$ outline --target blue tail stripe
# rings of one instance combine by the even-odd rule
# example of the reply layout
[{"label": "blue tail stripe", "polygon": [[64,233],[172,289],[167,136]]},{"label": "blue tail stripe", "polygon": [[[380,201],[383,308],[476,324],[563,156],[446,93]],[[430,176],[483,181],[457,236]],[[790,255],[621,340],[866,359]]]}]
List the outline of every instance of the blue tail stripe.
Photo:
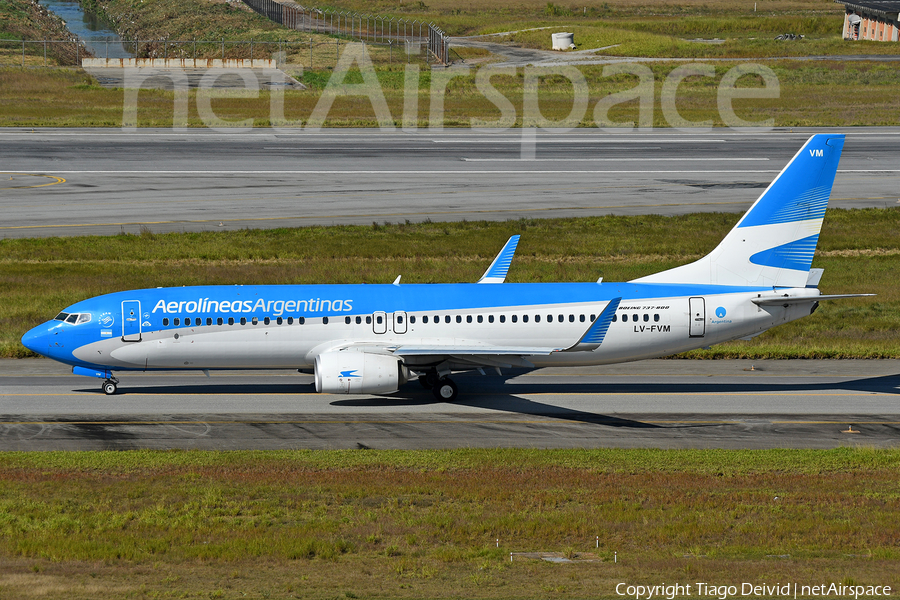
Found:
[{"label": "blue tail stripe", "polygon": [[818,238],[818,234],[753,254],[750,258],[750,262],[757,265],[804,271],[809,271],[815,251]]}]

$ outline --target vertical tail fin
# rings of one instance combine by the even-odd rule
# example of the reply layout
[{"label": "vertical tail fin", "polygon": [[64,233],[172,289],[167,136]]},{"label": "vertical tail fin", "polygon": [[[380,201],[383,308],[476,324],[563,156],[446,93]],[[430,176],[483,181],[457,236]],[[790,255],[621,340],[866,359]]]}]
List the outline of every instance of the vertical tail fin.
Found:
[{"label": "vertical tail fin", "polygon": [[635,280],[640,283],[685,283],[790,287],[802,287],[806,285],[812,261],[834,180],[844,141],[844,134],[816,134],[810,138],[717,247],[708,255],[696,262]]}]

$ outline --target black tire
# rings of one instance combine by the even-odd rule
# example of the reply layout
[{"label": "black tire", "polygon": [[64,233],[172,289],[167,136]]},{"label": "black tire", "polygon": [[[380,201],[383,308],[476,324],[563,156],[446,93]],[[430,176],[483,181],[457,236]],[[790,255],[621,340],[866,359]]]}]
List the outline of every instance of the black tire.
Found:
[{"label": "black tire", "polygon": [[458,395],[458,389],[456,384],[449,378],[443,378],[433,387],[432,392],[437,400],[447,402],[454,402]]},{"label": "black tire", "polygon": [[115,383],[111,381],[107,381],[102,385],[102,389],[106,395],[113,395],[117,392],[117,387]]}]

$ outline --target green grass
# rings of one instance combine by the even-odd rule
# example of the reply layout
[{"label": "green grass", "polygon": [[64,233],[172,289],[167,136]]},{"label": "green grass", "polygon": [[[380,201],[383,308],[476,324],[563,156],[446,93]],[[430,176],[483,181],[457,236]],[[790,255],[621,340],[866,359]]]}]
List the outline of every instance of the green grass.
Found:
[{"label": "green grass", "polygon": [[[18,598],[36,597],[41,586],[55,586],[57,598],[162,597],[249,597],[480,598],[613,597],[616,582],[647,577],[664,581],[738,583],[774,577],[806,584],[851,575],[856,583],[899,585],[894,506],[900,497],[898,450],[842,449],[823,451],[624,450],[556,451],[529,450],[375,451],[0,453],[0,590]],[[521,558],[510,563],[509,552],[550,551],[596,559],[592,562],[559,566]],[[772,560],[770,555],[791,555],[789,560]]]},{"label": "green grass", "polygon": [[[18,341],[23,333],[75,301],[110,292],[144,287],[219,284],[390,283],[399,273],[407,283],[476,281],[510,234],[523,235],[507,280],[514,282],[571,281],[625,281],[692,261],[712,250],[740,216],[735,214],[695,214],[675,217],[635,216],[496,222],[429,223],[167,234],[130,235],[0,240],[0,357],[22,357],[31,355]],[[781,326],[748,342],[734,342],[686,355],[704,358],[878,358],[900,358],[900,288],[895,277],[900,265],[900,209],[829,210],[813,265],[827,269],[821,287],[824,293],[878,293],[877,297],[823,303],[813,316]]]},{"label": "green grass", "polygon": [[[733,102],[738,117],[750,121],[774,120],[775,126],[861,126],[894,125],[900,106],[900,97],[896,94],[900,73],[888,64],[865,62],[823,62],[774,61],[766,64],[775,72],[781,86],[779,99],[740,99]],[[84,73],[67,70],[0,68],[0,126],[122,126],[124,91],[94,87]],[[500,110],[476,89],[474,72],[451,80],[444,99],[443,127],[469,127],[475,117],[489,122],[500,118]],[[715,126],[724,126],[717,104],[718,83],[732,65],[716,63],[714,77],[690,77],[679,86],[677,111],[688,121],[710,121]],[[212,106],[218,118],[239,122],[250,117],[256,127],[270,127],[270,93],[262,90],[256,98],[229,97],[213,99]],[[581,67],[589,88],[588,106],[579,126],[595,127],[593,116],[596,103],[611,93],[633,88],[636,77],[625,75],[603,77],[603,66]],[[310,84],[310,91],[285,91],[285,118],[292,122],[303,125],[311,114],[331,73],[327,71],[305,72],[304,81]],[[331,127],[374,126],[378,123],[368,98],[356,96],[338,96],[325,123]],[[563,78],[558,76],[542,80],[539,96],[541,113],[548,119],[557,121],[568,116],[572,108],[572,86]],[[138,125],[167,127],[172,125],[173,91],[141,90],[138,105]],[[403,65],[382,66],[375,70],[396,126],[400,126],[404,108]],[[492,77],[493,86],[510,100],[516,110],[517,126],[522,125],[524,72],[520,70],[515,76]],[[679,63],[654,63],[650,65],[656,84],[653,127],[669,127],[659,101],[664,80]],[[430,124],[431,71],[422,70],[419,79],[417,124],[423,128]],[[615,124],[638,120],[638,107],[634,101],[613,106],[608,116]],[[195,91],[190,93],[188,123],[193,127],[205,126],[198,113]],[[747,86],[762,85],[752,77],[743,77],[739,83]]]}]

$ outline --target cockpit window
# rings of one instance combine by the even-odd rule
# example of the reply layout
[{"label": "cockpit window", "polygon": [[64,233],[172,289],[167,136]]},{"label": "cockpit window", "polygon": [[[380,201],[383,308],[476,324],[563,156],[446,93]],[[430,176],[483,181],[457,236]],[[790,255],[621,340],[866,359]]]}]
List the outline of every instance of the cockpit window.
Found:
[{"label": "cockpit window", "polygon": [[79,324],[91,322],[92,318],[91,313],[70,313],[60,312],[54,320],[62,321],[73,324]]}]

